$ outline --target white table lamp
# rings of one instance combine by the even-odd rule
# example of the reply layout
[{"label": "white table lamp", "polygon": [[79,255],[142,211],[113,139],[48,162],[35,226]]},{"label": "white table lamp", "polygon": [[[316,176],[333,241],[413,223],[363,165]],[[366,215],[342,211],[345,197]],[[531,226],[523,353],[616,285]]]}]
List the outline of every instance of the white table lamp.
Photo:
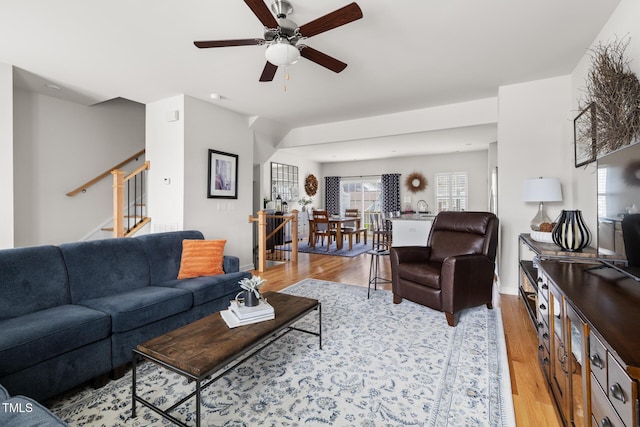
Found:
[{"label": "white table lamp", "polygon": [[523,190],[523,201],[528,202],[535,202],[539,203],[539,208],[536,216],[532,219],[530,224],[533,231],[540,231],[540,225],[544,223],[553,223],[546,213],[544,206],[544,202],[555,202],[562,201],[562,194],[560,181],[556,178],[539,178],[535,179],[529,179],[524,181]]}]

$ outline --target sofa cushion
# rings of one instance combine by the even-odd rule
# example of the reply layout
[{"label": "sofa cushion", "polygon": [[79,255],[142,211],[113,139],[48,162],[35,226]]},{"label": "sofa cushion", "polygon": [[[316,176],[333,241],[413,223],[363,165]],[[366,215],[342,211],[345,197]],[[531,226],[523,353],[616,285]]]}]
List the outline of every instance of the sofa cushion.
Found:
[{"label": "sofa cushion", "polygon": [[9,319],[71,302],[65,265],[59,249],[53,246],[42,246],[38,247],[0,250],[0,320]]},{"label": "sofa cushion", "polygon": [[182,250],[182,241],[186,239],[205,239],[200,231],[193,230],[182,231],[148,234],[133,238],[140,242],[147,256],[150,267],[150,280],[151,284],[156,284],[177,278],[181,260]]},{"label": "sofa cushion", "polygon": [[99,298],[80,301],[79,304],[107,313],[111,316],[111,329],[113,333],[117,333],[131,330],[188,310],[193,306],[193,295],[187,290],[150,286]]},{"label": "sofa cushion", "polygon": [[40,427],[69,426],[64,422],[35,400],[24,396],[15,396],[6,400],[0,408],[0,426],[7,427]]},{"label": "sofa cushion", "polygon": [[162,286],[187,290],[193,294],[193,306],[198,306],[217,299],[231,294],[233,297],[237,293],[242,291],[238,282],[242,279],[251,277],[251,273],[247,272],[236,272],[222,275],[191,278],[191,279],[172,280],[158,284],[157,286]]},{"label": "sofa cushion", "polygon": [[72,303],[77,303],[84,300],[100,298],[125,292],[150,285],[149,266],[144,249],[138,240],[129,238],[114,238],[101,240],[79,242],[63,244],[59,246],[67,266]]},{"label": "sofa cushion", "polygon": [[210,276],[224,274],[223,265],[223,257],[226,240],[192,240],[186,239],[182,241],[183,247],[180,268],[177,278],[184,279],[205,276]]},{"label": "sofa cushion", "polygon": [[0,336],[0,376],[5,375],[36,364],[96,341],[106,338],[110,335],[111,324],[109,316],[102,312],[78,305],[63,305],[25,315],[17,318],[0,321],[0,328],[3,332]]}]

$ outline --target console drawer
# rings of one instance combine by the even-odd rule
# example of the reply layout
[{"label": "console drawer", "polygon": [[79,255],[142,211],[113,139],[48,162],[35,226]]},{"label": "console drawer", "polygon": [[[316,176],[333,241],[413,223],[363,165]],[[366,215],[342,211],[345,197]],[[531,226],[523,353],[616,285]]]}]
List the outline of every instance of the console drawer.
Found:
[{"label": "console drawer", "polygon": [[[542,320],[539,320],[537,324],[538,328],[538,338],[539,344],[543,344],[546,348],[548,354],[550,347],[550,337],[548,325],[546,319]],[[540,317],[540,310],[538,313]]]},{"label": "console drawer", "polygon": [[550,377],[550,341],[549,330],[546,321],[538,321],[538,356],[540,364],[547,381],[549,381]]},{"label": "console drawer", "polygon": [[590,367],[591,371],[603,389],[607,390],[607,352],[604,346],[598,338],[594,335],[590,333],[589,340],[589,351]]},{"label": "console drawer", "polygon": [[547,302],[549,298],[548,294],[549,294],[548,277],[540,272],[539,272],[537,281],[538,295],[542,295]]},{"label": "console drawer", "polygon": [[630,378],[619,364],[608,353],[608,386],[607,391],[608,399],[612,404],[625,425],[632,426],[633,420],[634,400],[635,402],[634,384]]},{"label": "console drawer", "polygon": [[544,299],[541,298],[537,300],[538,321],[542,321],[548,325],[549,323],[549,303]]},{"label": "console drawer", "polygon": [[625,427],[624,423],[619,417],[605,394],[592,375],[591,404],[592,418],[595,426]]}]

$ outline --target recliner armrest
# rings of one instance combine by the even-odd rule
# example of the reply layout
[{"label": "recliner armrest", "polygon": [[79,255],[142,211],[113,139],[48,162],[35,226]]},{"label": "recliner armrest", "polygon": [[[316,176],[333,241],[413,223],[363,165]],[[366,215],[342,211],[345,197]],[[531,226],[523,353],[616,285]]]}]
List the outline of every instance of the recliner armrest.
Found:
[{"label": "recliner armrest", "polygon": [[441,275],[442,304],[444,311],[452,313],[469,306],[469,301],[482,300],[486,294],[491,295],[495,265],[487,256],[474,254],[475,255],[466,255],[454,256],[446,258],[442,264]]},{"label": "recliner armrest", "polygon": [[415,246],[409,246],[407,247],[392,247],[390,251],[391,262],[396,265],[404,263],[428,262],[430,257],[431,251],[431,247]]}]

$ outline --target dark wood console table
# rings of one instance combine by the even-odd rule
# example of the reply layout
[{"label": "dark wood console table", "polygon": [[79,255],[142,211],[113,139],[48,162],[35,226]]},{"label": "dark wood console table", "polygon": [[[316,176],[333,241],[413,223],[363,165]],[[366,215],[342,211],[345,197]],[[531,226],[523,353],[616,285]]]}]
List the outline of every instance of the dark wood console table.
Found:
[{"label": "dark wood console table", "polygon": [[563,251],[562,248],[552,243],[548,243],[538,242],[532,239],[530,234],[519,234],[518,254],[519,264],[519,294],[523,300],[534,325],[536,325],[536,298],[538,291],[538,274],[530,255],[528,258],[522,249],[525,248],[540,260],[551,259],[555,259],[583,263],[597,263],[597,253],[595,248],[589,247],[580,252],[573,252]]},{"label": "dark wood console table", "polygon": [[537,285],[535,319],[539,342],[538,351],[540,363],[564,422],[567,426],[617,426],[636,427],[640,425],[640,401],[638,397],[638,384],[640,377],[640,284],[613,269],[595,264],[569,262],[565,259],[549,259],[540,261],[536,281]]}]

